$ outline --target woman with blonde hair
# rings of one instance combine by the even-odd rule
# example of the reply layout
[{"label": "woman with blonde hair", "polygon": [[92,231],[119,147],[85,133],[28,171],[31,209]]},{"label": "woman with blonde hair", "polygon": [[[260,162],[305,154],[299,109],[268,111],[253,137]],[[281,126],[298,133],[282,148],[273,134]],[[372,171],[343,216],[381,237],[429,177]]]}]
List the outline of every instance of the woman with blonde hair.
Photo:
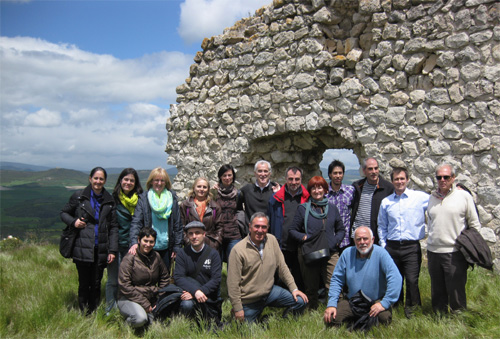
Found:
[{"label": "woman with blonde hair", "polygon": [[161,256],[167,268],[170,268],[170,260],[174,258],[177,252],[181,249],[182,244],[182,228],[177,196],[171,189],[171,181],[165,169],[159,167],[152,170],[146,182],[146,191],[140,195],[131,224],[130,235],[131,246],[128,253],[135,255],[137,250],[138,245],[137,238],[140,230],[144,227],[152,227],[157,233],[156,242],[154,248]]},{"label": "woman with blonde hair", "polygon": [[[191,190],[189,191],[187,199],[181,203],[180,209],[183,225],[187,225],[190,221],[200,221],[205,225],[206,231],[206,236],[205,240],[208,245],[217,250],[221,247],[222,241],[222,225],[220,222],[221,210],[219,206],[214,200],[210,191],[210,185],[208,179],[200,177],[195,180]],[[189,245],[189,240],[184,235],[184,243]]]}]

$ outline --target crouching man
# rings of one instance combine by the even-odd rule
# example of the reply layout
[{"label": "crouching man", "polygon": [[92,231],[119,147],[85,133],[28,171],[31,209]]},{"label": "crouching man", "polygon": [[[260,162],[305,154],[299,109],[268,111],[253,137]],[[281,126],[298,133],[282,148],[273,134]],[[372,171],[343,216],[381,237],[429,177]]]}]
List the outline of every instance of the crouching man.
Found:
[{"label": "crouching man", "polygon": [[[284,318],[290,312],[297,314],[302,313],[308,301],[307,296],[297,288],[293,278],[286,264],[277,240],[273,235],[267,234],[269,227],[269,220],[266,214],[257,211],[251,216],[249,227],[250,234],[232,249],[229,260],[227,283],[229,297],[232,305],[235,318],[241,321],[253,322],[257,320],[266,306],[287,308],[283,314]],[[273,284],[275,272],[278,272],[280,278],[287,286],[288,290]]]},{"label": "crouching man", "polygon": [[[385,324],[391,323],[392,317],[391,305],[397,301],[401,292],[402,278],[393,260],[387,251],[374,243],[374,237],[370,228],[363,226],[357,228],[354,235],[355,247],[349,247],[342,253],[332,276],[327,307],[324,314],[325,323],[339,326],[345,322],[351,323],[361,319],[362,323],[357,322],[353,328],[367,329],[378,322]],[[343,286],[348,286],[348,300],[338,300]]]},{"label": "crouching man", "polygon": [[202,222],[196,221],[192,221],[185,226],[184,229],[189,240],[190,244],[177,253],[174,276],[175,284],[183,290],[181,297],[180,312],[189,317],[195,317],[198,311],[204,319],[213,319],[218,325],[220,321],[222,311],[221,307],[222,301],[217,299],[221,281],[221,261],[218,252],[209,246],[205,244],[205,226]]}]

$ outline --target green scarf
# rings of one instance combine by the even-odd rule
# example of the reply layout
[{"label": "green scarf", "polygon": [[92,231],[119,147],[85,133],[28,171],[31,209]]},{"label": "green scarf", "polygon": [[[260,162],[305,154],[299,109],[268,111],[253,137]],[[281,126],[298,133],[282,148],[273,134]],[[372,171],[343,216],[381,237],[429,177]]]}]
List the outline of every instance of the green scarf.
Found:
[{"label": "green scarf", "polygon": [[[305,230],[306,235],[307,233],[307,223],[309,214],[310,214],[315,218],[320,219],[324,219],[327,217],[328,211],[328,200],[326,197],[322,199],[324,200],[318,201],[316,200],[311,198],[308,202],[305,203],[305,207],[306,207],[304,224]],[[317,213],[315,210],[311,209],[311,204],[314,204],[315,206],[324,207],[323,213]]]},{"label": "green scarf", "polygon": [[169,190],[165,189],[162,191],[161,196],[158,196],[155,191],[151,188],[148,192],[148,198],[150,206],[152,210],[152,213],[156,215],[159,219],[166,219],[170,216],[173,203],[173,198],[171,193]]},{"label": "green scarf", "polygon": [[129,211],[131,215],[134,215],[135,209],[138,202],[138,197],[137,193],[135,193],[130,197],[129,197],[123,193],[124,192],[120,190],[119,197],[119,199],[122,205]]}]

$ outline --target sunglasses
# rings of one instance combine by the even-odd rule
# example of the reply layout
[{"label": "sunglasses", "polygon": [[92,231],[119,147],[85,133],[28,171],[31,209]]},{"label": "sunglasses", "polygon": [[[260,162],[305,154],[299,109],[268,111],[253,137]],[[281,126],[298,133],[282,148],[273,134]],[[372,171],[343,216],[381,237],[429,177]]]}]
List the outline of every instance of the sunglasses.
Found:
[{"label": "sunglasses", "polygon": [[436,178],[438,181],[444,179],[444,180],[448,180],[452,177],[451,176],[447,176],[448,175],[444,176],[436,176]]}]

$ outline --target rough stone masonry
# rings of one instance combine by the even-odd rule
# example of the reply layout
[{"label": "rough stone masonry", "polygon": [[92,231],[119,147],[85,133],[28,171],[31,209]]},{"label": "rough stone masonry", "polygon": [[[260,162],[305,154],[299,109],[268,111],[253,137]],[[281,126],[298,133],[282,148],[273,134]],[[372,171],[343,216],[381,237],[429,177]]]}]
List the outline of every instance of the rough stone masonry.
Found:
[{"label": "rough stone masonry", "polygon": [[[169,162],[179,170],[173,187],[183,195],[197,176],[206,176],[215,182],[218,167],[229,162],[236,168],[239,181],[244,183],[252,179],[253,164],[261,158],[273,163],[273,177],[282,181],[286,166],[297,164],[304,168],[306,179],[319,173],[319,163],[325,150],[333,148],[351,148],[360,160],[368,156],[378,157],[382,173],[387,177],[392,166],[405,166],[410,170],[412,187],[429,192],[435,187],[434,169],[442,161],[452,162],[457,172],[457,182],[462,182],[474,192],[483,228],[482,235],[490,242],[495,257],[500,258],[500,146],[500,2],[492,0],[274,0],[272,4],[257,10],[254,16],[240,21],[220,35],[202,41],[202,52],[198,52],[185,83],[177,87],[177,105],[172,105],[167,123]],[[500,269],[500,260],[496,259],[496,269]]]}]

